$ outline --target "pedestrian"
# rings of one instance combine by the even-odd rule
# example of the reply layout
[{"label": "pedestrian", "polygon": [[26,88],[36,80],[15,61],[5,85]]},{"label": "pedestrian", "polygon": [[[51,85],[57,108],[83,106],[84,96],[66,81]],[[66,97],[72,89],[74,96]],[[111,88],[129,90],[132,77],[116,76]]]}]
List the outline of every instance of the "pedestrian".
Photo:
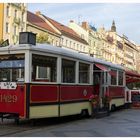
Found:
[{"label": "pedestrian", "polygon": [[95,118],[98,111],[98,97],[99,96],[95,95],[92,94],[89,99],[89,100],[91,103],[91,117],[94,118]]}]

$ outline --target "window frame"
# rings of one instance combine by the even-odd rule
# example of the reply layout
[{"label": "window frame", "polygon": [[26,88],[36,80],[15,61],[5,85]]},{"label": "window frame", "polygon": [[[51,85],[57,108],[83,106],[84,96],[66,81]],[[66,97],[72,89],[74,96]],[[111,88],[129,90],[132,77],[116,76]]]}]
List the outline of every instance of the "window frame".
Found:
[{"label": "window frame", "polygon": [[[14,82],[19,83],[24,82],[25,84],[25,76],[26,74],[25,69],[26,71],[25,64],[25,52],[23,52],[19,53],[11,54],[11,58],[7,58],[10,57],[9,55],[5,54],[5,57],[8,59],[4,59],[1,61],[12,61],[10,62],[15,61],[24,61],[22,63],[24,64],[21,66],[17,66],[17,65],[13,67],[13,66],[0,68],[1,70],[4,69],[2,70],[6,69],[4,70],[9,70],[10,74],[10,79],[9,77],[10,81],[5,81],[7,82]],[[18,72],[18,78],[17,76],[16,81],[14,81],[12,80],[14,75],[15,70],[16,71]],[[22,75],[23,72],[23,77],[21,77]],[[0,81],[0,82],[4,82],[4,81]],[[15,59],[14,57],[15,55]],[[17,80],[18,79],[20,80]]]},{"label": "window frame", "polygon": [[[81,62],[80,60],[79,64],[78,75],[78,84],[90,84],[90,69],[91,65],[90,67],[91,64],[85,62]],[[80,82],[80,63],[86,65],[88,65],[88,82],[84,83],[86,82]]]},{"label": "window frame", "polygon": [[[59,68],[58,60],[59,56],[57,55],[50,54],[46,53],[42,53],[41,51],[41,53],[33,52],[31,54],[31,68],[30,73],[31,77],[30,75],[31,79],[30,82],[33,83],[47,84],[54,84],[58,83],[59,79],[58,81],[58,66]],[[53,82],[49,81],[45,82],[47,81],[33,81],[32,79],[32,75],[33,67],[32,69],[33,64],[32,57],[33,59],[33,55],[41,55],[39,56],[48,57],[46,56],[51,57],[57,58],[56,59],[56,81]],[[41,78],[37,78],[38,80]]]},{"label": "window frame", "polygon": [[[76,76],[77,78],[77,60],[66,57],[61,57],[61,83],[64,84],[71,84],[72,85],[77,83]],[[63,61],[62,63],[63,60],[71,61],[75,62],[75,73],[74,82],[70,83],[72,82],[63,82],[62,71],[62,65]]]},{"label": "window frame", "polygon": [[111,70],[116,71],[116,84],[112,84],[111,79],[111,74],[110,77],[110,85],[113,86],[118,86],[118,70],[114,68],[110,68],[110,71],[113,71]]}]

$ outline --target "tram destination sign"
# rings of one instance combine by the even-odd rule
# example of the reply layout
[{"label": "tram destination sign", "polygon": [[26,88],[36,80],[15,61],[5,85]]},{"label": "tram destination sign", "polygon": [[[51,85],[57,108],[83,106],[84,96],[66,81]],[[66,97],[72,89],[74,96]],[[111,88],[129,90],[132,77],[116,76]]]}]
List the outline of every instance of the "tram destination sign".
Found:
[{"label": "tram destination sign", "polygon": [[0,82],[0,89],[12,89],[13,90],[17,88],[17,84],[14,82]]}]

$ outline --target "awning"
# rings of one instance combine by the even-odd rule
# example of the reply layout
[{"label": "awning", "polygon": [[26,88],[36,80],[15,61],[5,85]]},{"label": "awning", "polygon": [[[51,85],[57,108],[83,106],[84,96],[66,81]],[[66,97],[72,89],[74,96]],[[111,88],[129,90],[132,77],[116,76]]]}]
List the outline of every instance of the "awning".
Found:
[{"label": "awning", "polygon": [[115,71],[109,71],[109,74],[114,77],[118,76],[117,75],[117,72]]},{"label": "awning", "polygon": [[140,82],[140,74],[133,71],[126,70],[125,72],[126,78],[126,83],[129,83]]},{"label": "awning", "polygon": [[99,64],[95,64],[95,66],[104,71],[107,71],[108,70],[107,67],[103,66],[105,65]]}]

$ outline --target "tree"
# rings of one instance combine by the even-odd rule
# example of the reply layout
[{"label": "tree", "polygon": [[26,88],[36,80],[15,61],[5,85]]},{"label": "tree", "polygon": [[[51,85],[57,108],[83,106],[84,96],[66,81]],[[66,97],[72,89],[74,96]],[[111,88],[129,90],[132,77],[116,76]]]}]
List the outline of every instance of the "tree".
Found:
[{"label": "tree", "polygon": [[50,44],[49,40],[47,39],[49,38],[47,33],[39,33],[41,34],[37,35],[37,40],[36,38],[37,43],[46,43]]}]

